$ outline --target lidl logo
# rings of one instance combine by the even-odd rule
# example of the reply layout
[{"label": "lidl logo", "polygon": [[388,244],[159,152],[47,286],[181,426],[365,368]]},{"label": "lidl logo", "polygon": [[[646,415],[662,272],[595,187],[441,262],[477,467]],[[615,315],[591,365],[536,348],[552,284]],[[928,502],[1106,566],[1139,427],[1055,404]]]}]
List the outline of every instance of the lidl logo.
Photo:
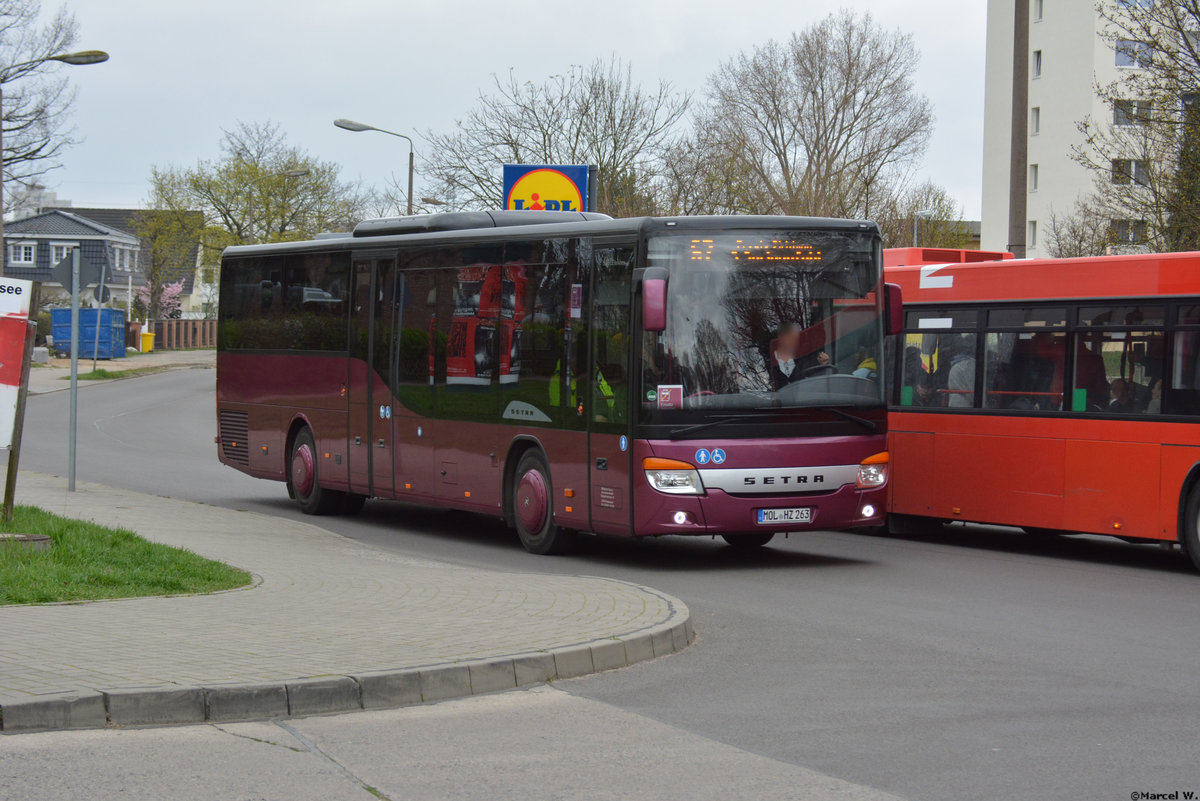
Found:
[{"label": "lidl logo", "polygon": [[504,165],[504,179],[505,209],[517,210],[583,211],[587,209],[587,190],[588,166]]}]

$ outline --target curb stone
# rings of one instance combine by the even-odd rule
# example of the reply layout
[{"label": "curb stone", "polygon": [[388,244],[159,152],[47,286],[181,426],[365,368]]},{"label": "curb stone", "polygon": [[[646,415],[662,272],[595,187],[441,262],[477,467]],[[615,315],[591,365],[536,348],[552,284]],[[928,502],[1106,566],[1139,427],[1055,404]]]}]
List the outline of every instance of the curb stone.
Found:
[{"label": "curb stone", "polygon": [[671,616],[662,623],[621,637],[562,647],[549,652],[523,653],[471,661],[342,676],[302,677],[284,681],[244,684],[212,684],[201,687],[161,686],[61,693],[9,701],[0,696],[0,730],[4,733],[125,726],[244,721],[402,707],[523,687],[602,672],[681,651],[695,639],[688,609],[671,604]]}]

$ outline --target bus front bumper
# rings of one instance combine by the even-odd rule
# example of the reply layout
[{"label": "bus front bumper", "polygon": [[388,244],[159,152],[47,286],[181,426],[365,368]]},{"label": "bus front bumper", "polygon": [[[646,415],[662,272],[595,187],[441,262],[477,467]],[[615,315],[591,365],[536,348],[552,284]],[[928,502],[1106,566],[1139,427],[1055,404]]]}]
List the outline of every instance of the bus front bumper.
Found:
[{"label": "bus front bumper", "polygon": [[766,532],[785,532],[883,526],[886,510],[886,487],[860,489],[848,483],[832,493],[776,495],[732,495],[719,490],[709,490],[703,495],[666,495],[644,484],[635,490],[635,536],[740,534]]}]

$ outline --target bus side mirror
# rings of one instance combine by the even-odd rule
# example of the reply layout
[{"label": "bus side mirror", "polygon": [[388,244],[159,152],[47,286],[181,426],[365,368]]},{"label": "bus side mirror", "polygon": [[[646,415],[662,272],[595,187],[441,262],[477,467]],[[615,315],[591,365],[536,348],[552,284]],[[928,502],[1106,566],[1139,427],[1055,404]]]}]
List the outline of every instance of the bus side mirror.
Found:
[{"label": "bus side mirror", "polygon": [[662,270],[663,275],[647,275],[642,282],[642,309],[643,327],[645,331],[654,332],[663,332],[666,326],[667,284],[666,271]]},{"label": "bus side mirror", "polygon": [[884,293],[884,313],[885,331],[888,336],[900,334],[903,330],[903,307],[901,287],[897,284],[885,283],[883,287]]}]

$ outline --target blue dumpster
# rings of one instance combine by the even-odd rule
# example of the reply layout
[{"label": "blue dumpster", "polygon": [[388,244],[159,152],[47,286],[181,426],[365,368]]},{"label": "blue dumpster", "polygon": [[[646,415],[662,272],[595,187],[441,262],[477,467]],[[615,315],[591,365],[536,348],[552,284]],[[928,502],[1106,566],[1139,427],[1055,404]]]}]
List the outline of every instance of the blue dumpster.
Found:
[{"label": "blue dumpster", "polygon": [[[94,357],[104,359],[121,358],[125,357],[125,312],[119,309],[107,308],[101,309],[87,308],[79,310],[79,357],[89,359]],[[52,332],[55,352],[62,356],[69,356],[71,337],[71,309],[52,309],[51,314]],[[99,342],[97,351],[97,319],[100,323]]]}]

